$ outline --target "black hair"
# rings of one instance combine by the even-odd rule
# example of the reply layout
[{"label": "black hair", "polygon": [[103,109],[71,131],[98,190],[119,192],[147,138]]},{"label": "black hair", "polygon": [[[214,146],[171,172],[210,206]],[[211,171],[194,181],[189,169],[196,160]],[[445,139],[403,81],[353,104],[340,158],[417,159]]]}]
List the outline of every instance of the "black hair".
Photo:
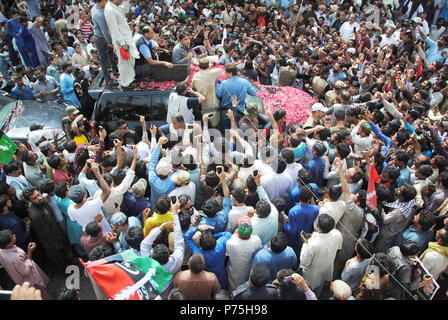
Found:
[{"label": "black hair", "polygon": [[421,248],[419,244],[416,242],[408,240],[405,240],[399,247],[402,254],[407,257],[416,255],[420,252]]},{"label": "black hair", "polygon": [[285,199],[283,198],[276,198],[271,201],[272,203],[276,208],[279,213],[283,212],[287,212],[287,204]]},{"label": "black hair", "polygon": [[401,194],[401,198],[406,202],[408,202],[416,198],[417,193],[416,189],[411,185],[407,183],[402,186]]},{"label": "black hair", "polygon": [[360,208],[362,208],[362,209],[366,207],[366,205],[367,191],[362,189],[360,190],[359,191],[358,200],[360,203]]},{"label": "black hair", "polygon": [[220,180],[216,173],[214,172],[209,172],[206,174],[205,181],[206,185],[211,188],[214,188],[219,184]]},{"label": "black hair", "polygon": [[410,158],[410,154],[403,150],[397,150],[397,152],[395,154],[395,160],[399,161],[405,164],[405,166],[408,162]]},{"label": "black hair", "polygon": [[315,150],[316,157],[322,157],[326,152],[327,151],[327,147],[321,142],[316,142],[313,147],[312,149]]},{"label": "black hair", "polygon": [[429,165],[422,165],[418,170],[419,172],[427,178],[430,177],[433,173],[433,168]]},{"label": "black hair", "polygon": [[379,267],[380,277],[382,277],[389,273],[388,270],[390,270],[392,265],[392,261],[391,257],[388,254],[381,252],[374,254],[375,259],[371,259],[371,265],[375,265]]},{"label": "black hair", "polygon": [[158,214],[163,214],[167,213],[170,209],[171,205],[171,201],[169,197],[165,195],[163,195],[157,199],[156,204],[156,210]]},{"label": "black hair", "polygon": [[126,172],[125,170],[120,168],[116,170],[111,173],[113,180],[115,186],[119,186],[122,182],[126,176]]},{"label": "black hair", "polygon": [[371,243],[366,239],[362,239],[358,241],[356,245],[356,250],[359,255],[361,259],[367,259],[371,257],[375,252],[374,253],[375,248],[372,243]]},{"label": "black hair", "polygon": [[[3,209],[5,206],[6,208],[7,203],[9,199],[10,198],[6,195],[2,194],[1,196],[0,194],[0,210],[4,210]],[[1,211],[0,212],[1,215]]]},{"label": "black hair", "polygon": [[271,207],[269,201],[265,200],[266,199],[262,199],[257,202],[255,209],[257,213],[257,216],[261,218],[264,218],[268,217],[271,212]]},{"label": "black hair", "polygon": [[397,132],[396,139],[398,143],[399,146],[403,145],[409,138],[409,133],[405,130],[398,130]]},{"label": "black hair", "polygon": [[134,249],[139,251],[140,249],[140,245],[144,237],[143,229],[141,227],[137,226],[132,226],[134,227],[130,227],[125,237],[125,240],[129,246],[130,247]]},{"label": "black hair", "polygon": [[334,113],[334,114],[336,121],[343,121],[345,118],[345,111],[342,109],[337,109]]},{"label": "black hair", "polygon": [[276,156],[272,158],[270,165],[273,170],[278,174],[279,174],[283,173],[286,169],[286,162],[282,159],[284,158]]},{"label": "black hair", "polygon": [[191,216],[187,212],[181,211],[180,211],[178,215],[179,220],[181,229],[182,231],[186,231],[189,229],[191,222]]},{"label": "black hair", "polygon": [[294,272],[294,270],[290,269],[282,269],[277,272],[277,278],[280,287],[283,288],[287,288],[291,289],[295,287],[297,286],[291,281],[285,281],[284,279],[287,277],[291,276]]},{"label": "black hair", "polygon": [[210,218],[214,218],[219,210],[220,209],[219,206],[218,202],[214,199],[208,199],[203,203],[202,208],[202,210],[205,215]]},{"label": "black hair", "polygon": [[388,202],[392,201],[393,197],[389,189],[386,185],[382,184],[377,184],[376,187],[376,191],[377,199],[379,202],[384,201]]},{"label": "black hair", "polygon": [[388,166],[383,169],[382,173],[384,173],[388,175],[390,180],[394,181],[398,179],[400,175],[400,171],[399,167],[395,166]]},{"label": "black hair", "polygon": [[440,234],[440,238],[441,244],[443,246],[448,246],[448,228],[446,227],[445,226],[443,230]]},{"label": "black hair", "polygon": [[28,186],[30,187],[26,187],[22,192],[22,198],[29,201],[29,199],[34,192],[39,190],[37,189],[39,188],[32,186]]},{"label": "black hair", "polygon": [[350,149],[349,145],[345,143],[340,143],[336,145],[336,149],[338,150],[338,153],[341,159],[345,159],[350,153],[351,152]]},{"label": "black hair", "polygon": [[123,137],[120,132],[116,131],[112,132],[109,136],[109,141],[111,141],[113,146],[113,140],[117,139],[121,141],[123,141]]},{"label": "black hair", "polygon": [[312,191],[311,193],[311,188],[313,188],[309,185],[306,186],[308,187],[302,187],[299,194],[299,198],[301,202],[307,203],[312,199],[313,195]]},{"label": "black hair", "polygon": [[58,183],[58,184],[54,190],[54,194],[58,196],[60,198],[64,199],[66,194],[67,194],[67,188],[68,184],[67,181],[62,181]]},{"label": "black hair", "polygon": [[67,140],[64,144],[64,149],[68,151],[70,153],[75,153],[77,147],[76,142],[75,140]]},{"label": "black hair", "polygon": [[192,154],[186,154],[188,155],[184,155],[182,159],[182,163],[185,168],[190,171],[197,169],[198,165],[195,161],[195,160]]},{"label": "black hair", "polygon": [[436,222],[435,216],[429,211],[425,209],[423,209],[419,214],[419,218],[418,223],[421,227],[423,231],[427,231],[432,227],[433,227]]},{"label": "black hair", "polygon": [[21,168],[20,163],[16,161],[12,161],[4,167],[4,170],[7,175],[8,175],[14,171],[15,171]]},{"label": "black hair", "polygon": [[215,248],[216,244],[216,240],[211,232],[202,232],[200,236],[199,243],[203,251],[209,251]]},{"label": "black hair", "polygon": [[80,168],[83,168],[87,160],[88,159],[90,158],[88,150],[85,148],[81,148],[77,150],[75,154],[75,160],[77,164]]},{"label": "black hair", "polygon": [[245,189],[241,187],[237,187],[232,190],[232,195],[238,203],[244,203],[246,199],[246,193]]},{"label": "black hair", "polygon": [[301,169],[298,173],[298,181],[302,184],[308,185],[309,184],[312,182],[313,182],[313,177],[310,171],[306,169]]},{"label": "black hair", "polygon": [[170,252],[167,246],[163,244],[157,244],[154,248],[152,258],[157,261],[162,265],[164,265],[169,261],[170,253]]},{"label": "black hair", "polygon": [[189,258],[188,262],[188,266],[190,270],[193,274],[198,274],[202,272],[205,268],[205,260],[202,254],[200,253],[195,253]]},{"label": "black hair", "polygon": [[104,157],[102,162],[102,166],[105,167],[115,167],[117,164],[117,158],[116,154],[110,153],[105,156]]},{"label": "black hair", "polygon": [[331,134],[331,133],[329,129],[327,128],[323,128],[325,129],[322,129],[316,132],[319,136],[322,141],[326,141],[329,136],[330,138]]},{"label": "black hair", "polygon": [[342,193],[342,187],[338,185],[334,185],[329,188],[329,196],[331,200],[336,201],[339,199]]},{"label": "black hair", "polygon": [[250,192],[255,192],[257,190],[257,186],[253,176],[251,175],[249,175],[246,181],[246,186]]},{"label": "black hair", "polygon": [[99,226],[97,222],[96,221],[92,221],[88,223],[85,228],[85,232],[92,237],[96,237],[101,231]]},{"label": "black hair", "polygon": [[281,151],[281,157],[285,160],[287,164],[289,164],[293,163],[295,158],[294,155],[294,151],[288,148],[286,148]]},{"label": "black hair", "polygon": [[58,169],[59,165],[60,165],[61,159],[59,155],[55,154],[54,154],[50,156],[48,160],[48,165],[54,169]]},{"label": "black hair", "polygon": [[89,259],[92,261],[94,261],[102,259],[113,254],[114,254],[114,252],[112,248],[108,245],[98,245],[92,249],[89,255]]},{"label": "black hair", "polygon": [[285,233],[281,232],[279,232],[271,239],[270,244],[272,252],[277,253],[277,254],[283,252],[286,248],[288,244],[288,240]]},{"label": "black hair", "polygon": [[441,181],[441,185],[446,188],[448,188],[448,172],[444,172],[446,173],[443,173]]},{"label": "black hair", "polygon": [[335,226],[335,221],[333,217],[327,214],[323,213],[317,217],[317,224],[319,227],[322,233],[329,233]]},{"label": "black hair", "polygon": [[55,188],[55,184],[54,180],[50,179],[45,179],[41,185],[40,184],[40,189],[42,193],[46,193],[48,194],[53,193]]}]

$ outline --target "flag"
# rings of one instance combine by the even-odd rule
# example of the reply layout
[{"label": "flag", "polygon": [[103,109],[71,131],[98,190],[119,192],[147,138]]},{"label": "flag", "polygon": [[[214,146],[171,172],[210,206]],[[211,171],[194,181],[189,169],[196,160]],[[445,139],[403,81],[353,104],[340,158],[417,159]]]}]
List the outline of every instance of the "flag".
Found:
[{"label": "flag", "polygon": [[375,209],[377,205],[377,198],[376,194],[375,183],[379,183],[380,181],[378,174],[374,166],[372,165],[371,167],[370,176],[368,184],[367,194],[366,203],[369,208],[369,209],[373,211]]},{"label": "flag", "polygon": [[81,264],[83,265],[96,283],[111,300],[151,300],[158,299],[160,293],[173,277],[172,273],[164,269],[162,265],[155,260],[149,257],[138,256],[131,250],[127,250],[120,254],[113,255],[100,260],[85,263],[80,259]]},{"label": "flag", "polygon": [[18,148],[16,144],[2,131],[0,129],[0,162],[6,164],[10,162]]},{"label": "flag", "polygon": [[418,66],[415,79],[416,80],[422,75],[423,71],[423,61],[421,56],[419,59]]}]

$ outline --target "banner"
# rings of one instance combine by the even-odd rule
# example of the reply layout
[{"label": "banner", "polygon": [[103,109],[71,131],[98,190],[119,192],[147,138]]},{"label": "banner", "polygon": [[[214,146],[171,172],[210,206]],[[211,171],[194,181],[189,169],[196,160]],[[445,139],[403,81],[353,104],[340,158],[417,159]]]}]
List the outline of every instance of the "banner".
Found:
[{"label": "banner", "polygon": [[10,162],[18,148],[16,144],[2,131],[0,129],[0,162],[6,164]]},{"label": "banner", "polygon": [[373,211],[377,206],[377,198],[376,194],[375,183],[379,183],[380,181],[378,174],[375,168],[376,167],[372,165],[371,167],[370,176],[368,184],[367,194],[366,203],[370,210]]}]

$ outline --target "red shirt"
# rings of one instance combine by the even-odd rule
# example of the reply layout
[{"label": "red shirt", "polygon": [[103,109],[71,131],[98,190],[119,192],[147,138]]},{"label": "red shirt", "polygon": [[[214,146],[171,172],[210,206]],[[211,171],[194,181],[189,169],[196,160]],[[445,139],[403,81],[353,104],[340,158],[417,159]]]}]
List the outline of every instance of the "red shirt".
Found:
[{"label": "red shirt", "polygon": [[68,184],[70,181],[70,179],[67,174],[64,170],[59,170],[53,169],[52,172],[52,176],[55,183],[57,185],[60,183],[58,182],[66,181]]}]

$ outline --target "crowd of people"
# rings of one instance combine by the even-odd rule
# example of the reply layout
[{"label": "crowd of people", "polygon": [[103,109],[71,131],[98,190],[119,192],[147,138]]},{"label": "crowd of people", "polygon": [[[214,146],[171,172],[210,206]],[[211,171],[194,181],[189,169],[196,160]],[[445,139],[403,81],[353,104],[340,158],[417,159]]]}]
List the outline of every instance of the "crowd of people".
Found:
[{"label": "crowd of people", "polygon": [[[437,0],[323,1],[264,0],[192,1],[115,0],[75,1],[27,1],[3,5],[3,51],[0,55],[1,87],[16,99],[47,101],[61,99],[71,101],[61,125],[68,141],[58,146],[57,135],[49,137],[33,126],[27,145],[17,141],[17,150],[10,162],[1,164],[0,203],[0,263],[14,284],[28,283],[40,291],[43,299],[82,299],[76,291],[62,288],[59,297],[51,297],[46,288],[53,274],[64,274],[68,265],[77,264],[76,260],[95,261],[116,254],[132,253],[152,258],[173,276],[160,293],[161,299],[308,300],[415,300],[416,292],[435,293],[433,299],[447,299],[448,279],[448,112],[448,42],[446,2]],[[141,132],[130,130],[125,120],[119,119],[111,130],[89,124],[94,102],[88,95],[89,84],[102,71],[107,91],[134,90],[137,82],[150,78],[177,81],[176,89],[170,94],[165,125],[157,128],[140,115]],[[308,119],[302,123],[286,123],[286,112],[281,105],[264,113],[245,99],[257,94],[251,82],[281,87],[291,86],[309,93],[315,99]],[[79,11],[79,23],[71,30],[70,18],[75,6]],[[108,298],[90,276],[96,299]],[[200,71],[190,78],[191,66],[198,66]],[[423,265],[429,277],[418,277]],[[224,68],[225,81],[218,80]]]}]

